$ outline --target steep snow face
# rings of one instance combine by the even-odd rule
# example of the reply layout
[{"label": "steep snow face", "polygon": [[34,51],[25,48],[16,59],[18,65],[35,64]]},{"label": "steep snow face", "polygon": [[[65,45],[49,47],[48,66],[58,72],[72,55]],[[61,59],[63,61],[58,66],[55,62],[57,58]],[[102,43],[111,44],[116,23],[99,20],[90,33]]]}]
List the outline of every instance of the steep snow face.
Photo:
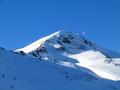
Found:
[{"label": "steep snow face", "polygon": [[42,38],[38,40],[27,46],[23,48],[16,50],[14,51],[24,51],[25,53],[29,53],[37,49],[38,48],[45,42],[51,38],[57,36],[59,36],[60,32],[59,30],[58,32],[56,32],[48,36]]},{"label": "steep snow face", "polygon": [[38,40],[35,42],[21,49],[15,50],[18,52],[23,51],[22,54],[24,53],[35,58],[42,60],[50,61],[50,62],[62,65],[73,68],[81,67],[85,67],[85,68],[90,70],[94,72],[94,74],[92,73],[93,76],[96,76],[97,74],[97,77],[104,78],[112,80],[120,80],[120,59],[120,54],[116,53],[106,49],[99,47],[95,44],[91,42],[79,34],[75,34],[70,32],[59,31],[50,35]]}]

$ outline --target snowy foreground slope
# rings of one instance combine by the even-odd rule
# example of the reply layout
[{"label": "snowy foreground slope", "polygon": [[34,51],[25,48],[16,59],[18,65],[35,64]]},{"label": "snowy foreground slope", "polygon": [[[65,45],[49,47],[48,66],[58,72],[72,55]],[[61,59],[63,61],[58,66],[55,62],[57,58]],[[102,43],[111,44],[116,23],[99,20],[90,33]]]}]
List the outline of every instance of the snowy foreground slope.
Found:
[{"label": "snowy foreground slope", "polygon": [[76,34],[65,32],[60,32],[60,31],[55,33],[41,39],[40,39],[33,43],[23,48],[13,51],[7,51],[2,48],[0,48],[0,90],[120,90],[120,54],[114,52],[97,46],[97,45],[87,40],[82,36],[78,34]]}]

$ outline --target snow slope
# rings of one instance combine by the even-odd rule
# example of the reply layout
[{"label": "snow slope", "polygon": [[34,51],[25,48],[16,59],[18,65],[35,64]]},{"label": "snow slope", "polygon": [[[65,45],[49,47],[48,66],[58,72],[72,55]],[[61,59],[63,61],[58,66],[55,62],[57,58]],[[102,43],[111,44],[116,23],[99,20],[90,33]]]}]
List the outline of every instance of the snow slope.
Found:
[{"label": "snow slope", "polygon": [[71,66],[71,65],[67,63],[52,63],[49,61],[41,60],[32,58],[27,56],[23,56],[10,51],[6,51],[0,50],[0,90],[119,90],[120,88],[120,82],[116,81],[109,80],[97,77],[98,76],[94,76],[91,74],[95,74],[93,72],[85,68],[81,67],[80,66],[75,68],[75,65],[74,68],[69,66]]},{"label": "snow slope", "polygon": [[91,51],[87,51],[79,54],[72,55],[68,54],[67,56],[78,60],[80,62],[76,64],[79,66],[82,66],[87,68],[91,70],[99,76],[103,78],[109,79],[112,80],[120,80],[120,58],[116,59],[118,60],[118,66],[114,64],[116,63],[113,63],[117,60],[114,59],[113,58],[111,63],[108,63],[110,59],[109,58],[105,58],[107,57],[98,51],[94,51],[90,50]]},{"label": "snow slope", "polygon": [[23,48],[15,50],[16,51],[7,51],[2,48],[0,48],[0,90],[120,90],[120,54],[117,53],[110,50],[105,49],[98,46],[92,42],[88,40],[79,34],[75,34],[70,32],[59,31],[50,35],[38,40],[27,46]]},{"label": "snow slope", "polygon": [[42,38],[27,46],[21,49],[15,50],[18,51],[24,51],[26,53],[30,53],[30,52],[35,50],[35,49],[39,47],[47,40],[55,36],[55,35],[59,35],[60,31],[56,32],[48,36]]},{"label": "snow slope", "polygon": [[[21,49],[15,50],[18,51],[22,51],[26,53],[31,56],[41,59],[41,58],[45,60],[49,60],[53,62],[61,63],[67,63],[71,64],[68,66],[81,66],[91,70],[92,71],[98,75],[99,77],[108,79],[113,80],[120,80],[120,54],[117,53],[110,50],[105,49],[100,47],[92,42],[88,40],[79,34],[75,34],[70,32],[58,31],[48,36],[38,40],[35,42]],[[113,62],[116,62],[116,58],[117,60],[117,65]]]}]

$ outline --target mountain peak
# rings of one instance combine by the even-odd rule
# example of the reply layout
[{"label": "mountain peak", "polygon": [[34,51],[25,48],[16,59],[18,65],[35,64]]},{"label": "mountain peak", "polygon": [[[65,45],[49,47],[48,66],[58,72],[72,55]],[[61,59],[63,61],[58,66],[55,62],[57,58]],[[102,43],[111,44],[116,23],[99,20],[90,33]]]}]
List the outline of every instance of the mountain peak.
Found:
[{"label": "mountain peak", "polygon": [[[33,54],[34,53],[35,56],[39,58],[40,56],[41,58],[41,52],[45,51],[46,53],[46,51],[50,53],[52,53],[52,52],[54,49],[58,51],[61,50],[65,52],[71,53],[74,54],[79,53],[81,52],[90,50],[99,51],[108,57],[120,57],[120,54],[107,49],[102,48],[98,46],[97,45],[90,41],[85,38],[84,38],[83,34],[78,34],[70,32],[60,31],[58,31],[54,33],[39,39],[31,44],[26,46],[27,47],[25,47],[15,50],[15,52],[19,52],[21,51],[27,54],[31,54],[31,53]],[[37,53],[37,55],[35,55],[36,51]]]},{"label": "mountain peak", "polygon": [[54,37],[57,36],[58,37],[62,31],[58,31],[54,33],[39,39],[31,44],[23,48],[15,50],[16,51],[25,51],[23,52],[28,53],[34,50],[40,46],[42,44],[49,39]]},{"label": "mountain peak", "polygon": [[[83,37],[79,34],[77,34],[70,32],[66,32],[62,30],[63,31],[58,31],[54,33],[39,39],[31,44],[23,48],[15,50],[16,51],[24,51],[25,53],[29,53],[35,50],[41,46],[41,45],[50,40],[54,43],[56,42],[54,41],[60,42],[58,43],[62,42],[60,43],[64,44],[64,47],[66,43],[67,44],[73,43],[74,44],[70,44],[73,45],[78,46],[77,45],[79,45],[79,43],[83,43],[84,44],[85,43],[91,45],[92,45],[92,43],[88,41]],[[90,47],[88,46],[86,45],[86,47]],[[67,45],[67,46],[71,46],[69,45]],[[75,44],[78,44],[76,45],[75,45]]]},{"label": "mountain peak", "polygon": [[[2,48],[0,48],[0,90],[18,90],[22,88],[22,90],[41,90],[57,90],[55,89],[64,90],[80,90],[78,89],[85,90],[120,90],[120,54],[117,54],[109,50],[104,49],[91,42],[82,36],[82,34],[76,34],[69,32],[61,31],[57,31],[57,32],[42,38],[23,48],[14,51],[18,51],[16,52],[7,51]],[[116,58],[114,57],[114,58],[111,56],[117,56]]]}]

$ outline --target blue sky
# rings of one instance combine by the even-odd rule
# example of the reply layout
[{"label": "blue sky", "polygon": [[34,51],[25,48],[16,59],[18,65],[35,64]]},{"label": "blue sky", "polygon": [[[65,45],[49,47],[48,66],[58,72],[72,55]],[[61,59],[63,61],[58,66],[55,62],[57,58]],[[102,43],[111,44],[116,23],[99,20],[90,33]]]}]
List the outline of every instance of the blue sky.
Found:
[{"label": "blue sky", "polygon": [[0,0],[0,46],[5,48],[8,49],[12,49],[24,47],[26,45],[40,38],[41,37],[45,36],[59,30],[69,31],[77,33],[85,32],[87,38],[95,42],[99,45],[103,47],[106,47],[113,50],[120,52],[120,4],[119,0]]}]

